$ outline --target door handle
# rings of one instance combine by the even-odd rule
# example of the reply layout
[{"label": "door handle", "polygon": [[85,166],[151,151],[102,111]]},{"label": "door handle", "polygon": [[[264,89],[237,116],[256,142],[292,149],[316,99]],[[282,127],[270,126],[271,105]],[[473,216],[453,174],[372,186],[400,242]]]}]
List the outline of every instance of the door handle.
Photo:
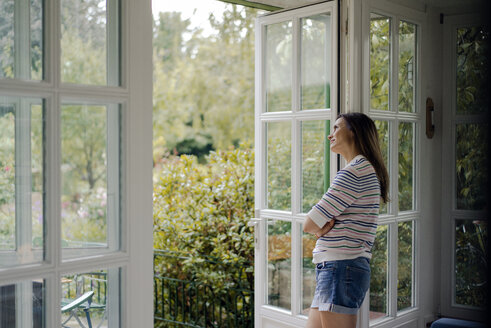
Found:
[{"label": "door handle", "polygon": [[261,221],[261,219],[257,218],[252,218],[247,222],[247,226],[252,227],[256,227]]}]

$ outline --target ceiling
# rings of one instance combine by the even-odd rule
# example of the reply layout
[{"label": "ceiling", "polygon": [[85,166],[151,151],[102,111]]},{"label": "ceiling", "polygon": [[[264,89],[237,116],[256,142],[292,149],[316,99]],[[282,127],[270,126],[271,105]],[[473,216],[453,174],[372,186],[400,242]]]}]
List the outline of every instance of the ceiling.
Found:
[{"label": "ceiling", "polygon": [[[389,2],[393,2],[404,5],[408,7],[423,10],[428,6],[444,9],[452,10],[458,10],[461,8],[467,8],[480,6],[485,4],[486,0],[388,0]],[[259,3],[276,7],[285,8],[292,8],[320,2],[322,2],[318,0],[248,0],[251,2]]]}]

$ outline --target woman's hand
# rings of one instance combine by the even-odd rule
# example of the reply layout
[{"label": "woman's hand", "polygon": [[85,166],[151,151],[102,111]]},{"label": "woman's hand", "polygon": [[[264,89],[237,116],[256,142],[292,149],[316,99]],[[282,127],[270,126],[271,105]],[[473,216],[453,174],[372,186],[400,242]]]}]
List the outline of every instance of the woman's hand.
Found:
[{"label": "woman's hand", "polygon": [[331,230],[335,223],[335,219],[333,219],[328,222],[318,231],[314,234],[318,237],[316,238],[319,238],[326,234]]}]

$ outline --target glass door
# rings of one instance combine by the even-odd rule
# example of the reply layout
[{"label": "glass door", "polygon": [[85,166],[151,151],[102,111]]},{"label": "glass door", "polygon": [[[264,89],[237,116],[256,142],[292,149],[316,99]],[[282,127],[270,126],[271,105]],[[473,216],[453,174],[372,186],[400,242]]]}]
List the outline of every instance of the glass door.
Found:
[{"label": "glass door", "polygon": [[256,103],[255,120],[256,174],[255,197],[256,218],[251,221],[256,226],[255,251],[255,327],[273,327],[304,326],[315,286],[314,269],[311,253],[315,240],[301,231],[305,215],[327,190],[331,178],[336,171],[335,158],[330,153],[327,137],[337,114],[337,11],[335,1],[267,15],[258,18],[256,28]]}]

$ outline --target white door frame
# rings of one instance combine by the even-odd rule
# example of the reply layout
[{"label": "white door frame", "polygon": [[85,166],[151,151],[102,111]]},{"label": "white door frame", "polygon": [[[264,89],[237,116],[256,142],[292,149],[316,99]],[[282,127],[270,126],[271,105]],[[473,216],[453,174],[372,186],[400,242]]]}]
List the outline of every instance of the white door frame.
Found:
[{"label": "white door frame", "polygon": [[[253,223],[256,227],[255,232],[255,327],[300,327],[305,325],[307,317],[300,315],[301,285],[301,270],[300,266],[301,252],[301,235],[304,216],[298,207],[300,201],[296,191],[292,187],[291,211],[285,212],[265,209],[265,186],[266,170],[264,160],[265,147],[266,143],[264,127],[265,122],[289,121],[292,125],[292,157],[291,176],[292,186],[300,180],[298,170],[300,166],[299,141],[300,127],[299,122],[306,119],[319,120],[331,120],[331,127],[337,111],[337,33],[337,1],[332,1],[266,15],[259,18],[256,23],[256,45],[258,40],[262,40],[261,46],[256,46],[255,63],[256,67],[255,90],[255,144],[256,150],[255,165],[256,169],[255,178],[255,218]],[[299,69],[300,65],[300,47],[299,43],[300,33],[299,21],[301,17],[306,17],[323,13],[331,13],[331,40],[332,49],[330,61],[331,68],[330,77],[330,109],[308,110],[300,111],[299,87],[300,81]],[[277,112],[265,113],[264,81],[265,62],[261,49],[265,47],[265,25],[286,20],[293,20],[293,32],[292,103],[293,110],[289,112]],[[286,310],[266,305],[267,287],[267,272],[265,266],[267,262],[267,229],[265,216],[269,218],[288,219],[292,224],[292,243],[291,256],[292,260],[291,311]],[[336,165],[331,165],[330,172],[332,178],[336,172]],[[331,153],[331,163],[335,163],[337,157]]]},{"label": "white door frame", "polygon": [[455,165],[456,154],[455,149],[455,124],[465,122],[472,123],[485,122],[485,115],[462,115],[457,118],[456,111],[456,43],[456,29],[460,27],[467,27],[487,24],[485,18],[478,14],[463,14],[459,15],[445,16],[443,26],[443,68],[442,72],[443,88],[443,107],[445,111],[443,118],[443,145],[442,170],[442,209],[441,228],[442,232],[441,245],[441,280],[440,292],[441,314],[445,316],[464,318],[471,320],[479,320],[484,321],[486,317],[485,310],[462,305],[455,304],[454,296],[455,278],[455,255],[455,234],[454,223],[457,218],[486,217],[482,211],[472,211],[456,210],[456,201],[455,197],[456,183],[455,174],[456,170]]}]

